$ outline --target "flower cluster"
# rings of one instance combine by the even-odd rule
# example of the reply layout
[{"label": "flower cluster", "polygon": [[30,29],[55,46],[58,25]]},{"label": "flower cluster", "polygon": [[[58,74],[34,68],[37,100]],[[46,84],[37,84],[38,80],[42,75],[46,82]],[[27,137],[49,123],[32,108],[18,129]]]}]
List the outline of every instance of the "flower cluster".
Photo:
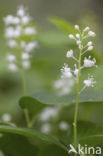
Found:
[{"label": "flower cluster", "polygon": [[30,61],[31,53],[37,46],[37,42],[35,41],[36,29],[33,25],[31,19],[31,18],[28,14],[26,10],[22,5],[21,7],[19,7],[17,11],[16,16],[8,15],[8,16],[4,18],[4,22],[6,27],[5,30],[5,37],[7,42],[8,52],[7,56],[6,57],[8,61],[9,65],[8,64],[8,69],[11,71],[16,71],[20,68],[27,69],[30,67]]},{"label": "flower cluster", "polygon": [[[91,31],[89,27],[87,27],[82,30],[79,29],[81,28],[77,25],[75,25],[75,28],[77,32],[75,35],[71,34],[70,33],[68,37],[76,42],[76,44],[80,52],[79,57],[80,58],[76,58],[74,54],[74,51],[71,49],[67,51],[66,57],[68,58],[72,58],[76,63],[75,62],[73,71],[70,67],[69,68],[67,64],[64,64],[64,65],[61,70],[61,78],[71,80],[71,79],[75,81],[79,78],[77,77],[80,76],[80,70],[82,70],[84,68],[88,68],[96,66],[96,59],[91,57],[90,55],[87,59],[87,57],[83,57],[84,58],[83,63],[83,65],[81,65],[81,60],[82,56],[87,52],[92,51],[94,47],[93,48],[93,44],[92,41],[89,41],[89,43],[86,39],[91,37],[95,37],[95,32]],[[89,87],[93,87],[96,82],[93,77],[89,75],[87,80],[84,80],[84,86],[83,88]],[[60,83],[59,81],[57,84],[59,90],[62,85],[61,81]],[[71,87],[69,85],[65,87],[65,88],[69,87],[67,88]]]}]

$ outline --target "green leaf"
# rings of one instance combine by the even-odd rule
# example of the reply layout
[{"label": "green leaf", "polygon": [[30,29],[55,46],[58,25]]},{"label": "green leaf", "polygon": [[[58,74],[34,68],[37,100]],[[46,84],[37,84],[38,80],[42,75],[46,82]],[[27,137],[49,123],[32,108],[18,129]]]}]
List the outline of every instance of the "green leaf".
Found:
[{"label": "green leaf", "polygon": [[79,140],[82,145],[86,145],[86,144],[90,146],[95,146],[100,144],[103,143],[103,135],[92,135],[84,137]]},{"label": "green leaf", "polygon": [[30,143],[26,137],[18,135],[10,134],[3,134],[3,135],[0,139],[0,148],[6,156],[24,156],[22,155],[29,156],[27,155],[32,156],[33,156],[37,154],[38,152],[38,147],[35,146]]},{"label": "green leaf", "polygon": [[36,138],[37,138],[43,141],[47,142],[51,144],[54,144],[64,149],[65,150],[67,150],[67,147],[56,139],[56,138],[53,137],[42,133],[36,130],[32,129],[24,128],[20,128],[8,126],[0,125],[0,132],[11,133],[12,134],[16,134],[28,137],[31,137],[35,139]]},{"label": "green leaf", "polygon": [[50,20],[50,22],[54,24],[62,30],[67,33],[72,33],[70,34],[74,33],[73,34],[76,32],[77,32],[74,28],[74,26],[70,23],[69,22],[59,18],[53,17],[52,17],[48,20]]},{"label": "green leaf", "polygon": [[[57,96],[47,92],[38,92],[40,93],[36,93],[33,95],[34,101],[35,99],[42,103],[49,104],[54,105],[52,104],[57,105],[55,104],[67,105],[74,104],[76,101],[76,94],[72,94],[60,97]],[[91,103],[96,102],[103,102],[103,91],[98,91],[94,90],[96,91],[92,90],[89,90],[82,92],[80,98],[80,103],[84,103],[89,102]]]},{"label": "green leaf", "polygon": [[34,117],[35,116],[39,113],[40,113],[40,110],[41,112],[43,108],[47,106],[47,105],[40,102],[32,97],[26,96],[24,97],[22,97],[19,102],[20,105],[22,109],[26,109],[25,108],[29,110],[29,112],[33,113]]}]

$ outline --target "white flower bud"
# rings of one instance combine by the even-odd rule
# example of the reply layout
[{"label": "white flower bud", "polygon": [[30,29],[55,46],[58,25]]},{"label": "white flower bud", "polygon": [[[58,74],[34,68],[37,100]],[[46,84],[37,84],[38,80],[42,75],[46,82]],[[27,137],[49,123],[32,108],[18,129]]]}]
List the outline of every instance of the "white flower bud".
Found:
[{"label": "white flower bud", "polygon": [[96,36],[95,32],[91,31],[89,31],[88,34],[90,37],[95,37]]},{"label": "white flower bud", "polygon": [[80,38],[80,34],[76,34],[76,37],[79,38]]},{"label": "white flower bud", "polygon": [[74,75],[78,75],[78,69],[75,69],[74,71]]},{"label": "white flower bud", "polygon": [[68,58],[73,57],[73,50],[72,49],[68,51],[67,52],[66,57]]},{"label": "white flower bud", "polygon": [[86,32],[90,30],[90,29],[91,28],[87,27],[82,31]]},{"label": "white flower bud", "polygon": [[90,76],[90,78],[89,76],[87,80],[84,80],[84,83],[86,87],[94,87],[94,83],[95,85],[96,81],[95,82],[93,76]]},{"label": "white flower bud", "polygon": [[75,39],[74,35],[70,34],[69,37],[71,39]]},{"label": "white flower bud", "polygon": [[93,42],[92,44],[92,41],[91,41],[87,43],[88,46],[92,46]]},{"label": "white flower bud", "polygon": [[4,18],[4,21],[6,25],[12,24],[12,22],[14,17],[12,15],[8,15],[8,16]]},{"label": "white flower bud", "polygon": [[21,18],[21,22],[24,26],[25,25],[29,24],[30,20],[30,17],[28,16],[24,16]]},{"label": "white flower bud", "polygon": [[79,26],[77,25],[75,25],[75,29],[78,30],[79,30]]}]

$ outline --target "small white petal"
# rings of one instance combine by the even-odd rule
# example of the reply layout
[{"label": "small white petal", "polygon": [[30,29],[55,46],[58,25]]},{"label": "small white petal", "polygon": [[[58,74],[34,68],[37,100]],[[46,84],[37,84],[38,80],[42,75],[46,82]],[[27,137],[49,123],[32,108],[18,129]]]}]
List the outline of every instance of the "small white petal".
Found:
[{"label": "small white petal", "polygon": [[69,126],[67,122],[63,121],[61,123],[60,121],[59,128],[64,131],[68,130]]},{"label": "small white petal", "polygon": [[69,37],[71,39],[75,39],[74,35],[70,34]]},{"label": "small white petal", "polygon": [[89,51],[93,50],[93,46],[89,46],[87,50]]},{"label": "small white petal", "polygon": [[79,38],[80,38],[80,34],[76,34],[76,37]]},{"label": "small white petal", "polygon": [[11,62],[15,61],[16,60],[16,56],[11,54],[8,54],[7,56],[7,60]]},{"label": "small white petal", "polygon": [[68,51],[67,52],[66,57],[68,58],[73,57],[73,50],[72,49]]},{"label": "small white petal", "polygon": [[92,46],[93,42],[92,44],[92,41],[90,41],[86,44],[89,46]]},{"label": "small white petal", "polygon": [[82,31],[86,32],[90,30],[90,29],[91,28],[87,27]]},{"label": "small white petal", "polygon": [[22,55],[22,59],[25,59],[23,60],[28,59],[30,58],[30,55],[27,53],[23,53]]}]

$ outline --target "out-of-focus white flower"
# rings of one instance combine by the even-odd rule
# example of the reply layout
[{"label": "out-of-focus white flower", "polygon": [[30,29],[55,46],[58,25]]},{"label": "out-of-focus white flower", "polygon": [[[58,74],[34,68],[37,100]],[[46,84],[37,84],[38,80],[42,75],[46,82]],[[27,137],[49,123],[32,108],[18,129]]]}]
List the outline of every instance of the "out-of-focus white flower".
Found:
[{"label": "out-of-focus white flower", "polygon": [[84,61],[84,65],[82,66],[87,67],[93,67],[95,65],[96,61],[95,57],[94,59],[93,57],[92,61],[90,55],[89,58],[86,58],[85,56]]},{"label": "out-of-focus white flower", "polygon": [[81,41],[79,40],[75,43],[77,43],[77,45],[81,45]]},{"label": "out-of-focus white flower", "polygon": [[24,34],[27,35],[32,35],[36,34],[36,32],[35,28],[29,27],[28,27],[24,29]]},{"label": "out-of-focus white flower", "polygon": [[89,31],[88,34],[90,37],[95,37],[96,36],[95,32],[91,31]]},{"label": "out-of-focus white flower", "polygon": [[18,10],[17,11],[17,16],[23,17],[25,14],[25,10],[23,6],[20,6]]},{"label": "out-of-focus white flower", "polygon": [[61,70],[62,76],[60,77],[65,78],[72,78],[72,73],[70,67],[69,69],[67,64],[64,64],[64,65]]},{"label": "out-of-focus white flower", "polygon": [[3,122],[10,122],[11,120],[11,115],[7,113],[3,114],[1,118]]},{"label": "out-of-focus white flower", "polygon": [[70,79],[66,78],[60,78],[60,79],[55,81],[54,83],[54,87],[56,91],[58,96],[62,96],[68,94],[70,94],[72,91],[73,85],[74,87],[74,81],[71,77]]},{"label": "out-of-focus white flower", "polygon": [[56,116],[58,112],[57,108],[48,107],[44,109],[42,113],[41,113],[39,118],[41,119],[39,120],[46,121]]},{"label": "out-of-focus white flower", "polygon": [[11,40],[8,41],[8,45],[10,48],[14,48],[17,47],[17,42],[16,41],[11,39]]},{"label": "out-of-focus white flower", "polygon": [[22,52],[22,59],[26,60],[30,58],[30,55],[28,53],[24,52],[23,54]]},{"label": "out-of-focus white flower", "polygon": [[11,62],[15,61],[16,60],[16,56],[11,54],[8,54],[7,56],[7,60]]},{"label": "out-of-focus white flower", "polygon": [[50,123],[44,123],[41,128],[41,130],[42,132],[47,134],[50,133],[51,129],[52,128]]},{"label": "out-of-focus white flower", "polygon": [[64,121],[61,121],[59,124],[59,128],[64,131],[67,131],[69,127],[68,123]]},{"label": "out-of-focus white flower", "polygon": [[10,63],[8,66],[8,69],[13,72],[17,71],[18,69],[18,68],[14,63]]},{"label": "out-of-focus white flower", "polygon": [[96,82],[96,80],[95,82],[93,76],[89,76],[87,80],[84,80],[85,87],[94,87],[94,85]]},{"label": "out-of-focus white flower", "polygon": [[[31,54],[28,54],[33,51],[33,49],[37,47],[37,43],[34,39],[33,41],[33,35],[37,34],[36,33],[36,29],[31,22],[31,19],[26,10],[23,6],[20,6],[17,11],[16,16],[8,15],[8,16],[4,18],[5,26],[6,24],[5,33],[5,37],[7,41],[8,47],[11,48],[11,53],[19,51],[18,54],[14,53],[15,54],[16,62],[13,62],[15,59],[9,55],[7,59],[8,59],[9,63],[8,68],[10,71],[15,71],[21,67],[25,69],[28,69],[30,66],[30,60],[27,59],[29,59]],[[28,40],[26,40],[23,36],[24,34],[26,38],[27,37],[29,36]],[[18,59],[21,58],[23,59]],[[11,63],[12,62],[14,63]]]},{"label": "out-of-focus white flower", "polygon": [[28,16],[24,16],[21,18],[21,22],[24,26],[25,25],[29,24],[30,20],[30,17]]},{"label": "out-of-focus white flower", "polygon": [[66,57],[68,58],[73,57],[73,50],[72,49],[68,51],[67,52]]},{"label": "out-of-focus white flower", "polygon": [[0,152],[0,156],[4,156],[4,154],[1,150]]},{"label": "out-of-focus white flower", "polygon": [[22,63],[22,67],[25,69],[29,69],[30,67],[30,61],[23,61]]},{"label": "out-of-focus white flower", "polygon": [[13,20],[14,17],[12,15],[8,15],[8,16],[4,18],[4,21],[6,25],[8,25],[12,24]]}]

